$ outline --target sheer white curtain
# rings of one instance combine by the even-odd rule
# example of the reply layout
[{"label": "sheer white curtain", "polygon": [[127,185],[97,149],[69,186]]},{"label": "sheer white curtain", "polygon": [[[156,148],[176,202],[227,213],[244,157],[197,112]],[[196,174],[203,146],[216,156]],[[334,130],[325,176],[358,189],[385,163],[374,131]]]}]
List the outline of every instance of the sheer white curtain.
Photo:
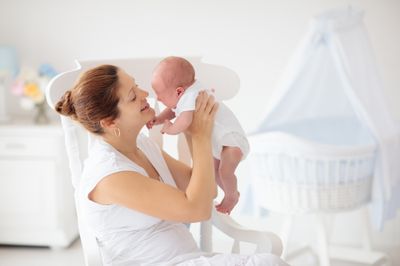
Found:
[{"label": "sheer white curtain", "polygon": [[[350,8],[349,9],[329,11],[315,18],[308,33],[299,47],[291,61],[282,79],[280,86],[262,123],[256,131],[258,133],[284,128],[284,125],[309,120],[335,118],[352,119],[359,121],[362,126],[361,134],[371,134],[378,146],[378,152],[374,175],[372,207],[372,217],[375,224],[381,227],[386,219],[393,217],[400,206],[399,196],[400,192],[400,166],[396,161],[400,156],[400,130],[389,113],[384,97],[382,83],[378,73],[373,53],[363,21],[363,11]],[[340,128],[336,128],[331,134],[340,133]]]}]

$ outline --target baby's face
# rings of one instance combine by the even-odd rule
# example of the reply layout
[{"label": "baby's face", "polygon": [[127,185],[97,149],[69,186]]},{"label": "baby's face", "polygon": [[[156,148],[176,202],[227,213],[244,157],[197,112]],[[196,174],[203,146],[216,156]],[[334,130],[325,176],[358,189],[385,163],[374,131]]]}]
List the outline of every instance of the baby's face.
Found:
[{"label": "baby's face", "polygon": [[157,75],[153,75],[152,81],[151,84],[154,91],[157,96],[157,100],[162,102],[163,104],[169,108],[176,108],[177,103],[179,98],[177,93],[176,88],[166,86],[166,85]]}]

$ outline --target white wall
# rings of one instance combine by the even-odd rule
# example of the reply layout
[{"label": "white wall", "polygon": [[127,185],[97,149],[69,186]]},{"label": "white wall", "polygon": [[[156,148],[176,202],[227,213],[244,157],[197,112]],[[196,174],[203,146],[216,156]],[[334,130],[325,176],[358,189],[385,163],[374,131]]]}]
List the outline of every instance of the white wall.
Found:
[{"label": "white wall", "polygon": [[[23,64],[37,66],[45,61],[52,64],[61,72],[72,67],[74,58],[81,59],[178,55],[202,55],[208,61],[229,66],[239,74],[242,84],[239,94],[228,103],[248,131],[262,119],[259,114],[263,112],[279,76],[296,46],[304,34],[311,16],[328,8],[352,5],[363,8],[366,12],[365,20],[376,55],[379,67],[386,86],[385,91],[390,109],[395,117],[400,121],[400,30],[400,0],[304,0],[300,1],[286,0],[226,0],[212,1],[170,0],[150,1],[120,0],[115,1],[103,0],[68,0],[64,1],[44,0],[0,0],[0,44],[16,45]],[[383,238],[399,245],[399,219],[394,223],[390,223],[385,235],[375,235],[377,239]],[[19,112],[14,105],[11,112]]]},{"label": "white wall", "polygon": [[58,70],[62,71],[72,67],[74,58],[85,59],[121,57],[180,55],[203,55],[207,61],[226,65],[238,72],[242,82],[242,88],[236,98],[228,102],[243,124],[246,130],[252,129],[260,120],[259,114],[263,112],[280,74],[297,44],[304,34],[311,16],[328,8],[351,5],[363,8],[366,12],[365,20],[386,86],[385,90],[391,111],[400,120],[399,90],[400,84],[400,30],[400,1],[392,0],[306,0],[300,1],[282,0],[278,1],[254,0],[187,1],[189,0],[149,1],[121,0],[116,1],[100,0],[70,0],[66,1],[42,0],[29,1],[17,0],[0,0],[0,44],[11,44],[17,47],[21,59],[25,64],[36,66],[44,62],[52,63]]}]

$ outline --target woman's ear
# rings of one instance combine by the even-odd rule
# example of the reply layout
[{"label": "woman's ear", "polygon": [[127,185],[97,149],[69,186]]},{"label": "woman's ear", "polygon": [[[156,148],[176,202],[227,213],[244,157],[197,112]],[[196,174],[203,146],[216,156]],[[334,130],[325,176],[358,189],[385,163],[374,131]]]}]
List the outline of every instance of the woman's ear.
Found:
[{"label": "woman's ear", "polygon": [[109,118],[105,118],[100,120],[100,124],[102,128],[109,128],[114,126],[115,125],[115,121],[113,119]]}]

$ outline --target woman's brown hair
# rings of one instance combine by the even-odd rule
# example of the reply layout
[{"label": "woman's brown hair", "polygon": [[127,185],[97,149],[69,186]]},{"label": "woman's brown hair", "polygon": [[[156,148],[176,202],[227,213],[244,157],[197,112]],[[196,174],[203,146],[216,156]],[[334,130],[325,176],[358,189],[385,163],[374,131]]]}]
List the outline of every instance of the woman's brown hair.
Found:
[{"label": "woman's brown hair", "polygon": [[67,90],[55,107],[55,110],[62,115],[68,116],[82,124],[90,132],[101,135],[105,132],[99,122],[105,118],[116,119],[119,115],[119,111],[117,106],[119,99],[117,94],[118,82],[118,67],[111,65],[102,65],[89,70],[88,70],[82,74],[77,83],[71,90]]}]

